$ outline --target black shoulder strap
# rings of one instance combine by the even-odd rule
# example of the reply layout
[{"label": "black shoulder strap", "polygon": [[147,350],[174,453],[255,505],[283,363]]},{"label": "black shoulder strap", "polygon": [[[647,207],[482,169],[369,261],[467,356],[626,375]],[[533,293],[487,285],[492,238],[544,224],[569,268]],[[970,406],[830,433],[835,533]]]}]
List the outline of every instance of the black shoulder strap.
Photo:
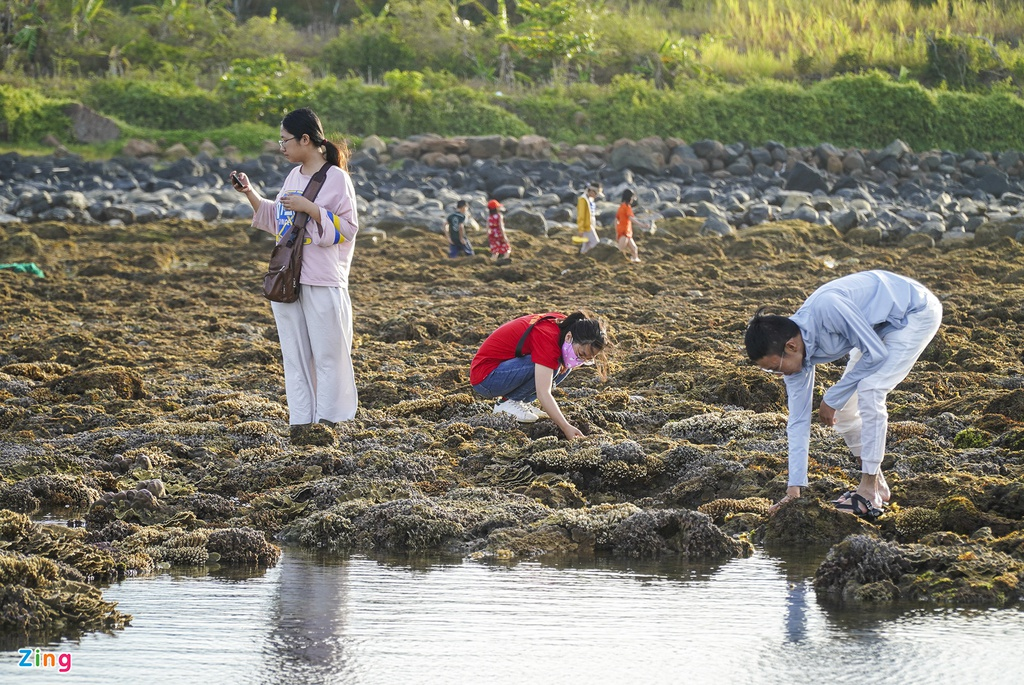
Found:
[{"label": "black shoulder strap", "polygon": [[518,358],[524,356],[522,351],[529,334],[537,323],[544,320],[549,319],[553,320],[559,318],[553,315],[545,315],[537,317],[534,321],[532,321],[518,342],[515,352],[515,357]]}]

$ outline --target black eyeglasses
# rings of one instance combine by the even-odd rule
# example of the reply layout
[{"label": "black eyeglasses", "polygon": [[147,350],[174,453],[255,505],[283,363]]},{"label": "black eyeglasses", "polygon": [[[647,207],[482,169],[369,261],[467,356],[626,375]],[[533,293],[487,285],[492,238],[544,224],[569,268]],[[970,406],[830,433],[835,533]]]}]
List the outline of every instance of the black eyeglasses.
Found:
[{"label": "black eyeglasses", "polygon": [[279,139],[278,144],[279,142],[279,147],[283,149],[284,148],[286,143],[290,141],[295,139],[297,137],[292,137],[284,139]]}]

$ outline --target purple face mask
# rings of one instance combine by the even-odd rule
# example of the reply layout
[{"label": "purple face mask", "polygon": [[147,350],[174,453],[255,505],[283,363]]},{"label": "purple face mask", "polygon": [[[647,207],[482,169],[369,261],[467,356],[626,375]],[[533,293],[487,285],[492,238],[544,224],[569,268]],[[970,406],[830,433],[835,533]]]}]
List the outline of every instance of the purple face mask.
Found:
[{"label": "purple face mask", "polygon": [[563,363],[568,370],[582,365],[592,363],[592,362],[585,360],[579,358],[574,349],[571,341],[564,341],[561,347],[561,354]]}]

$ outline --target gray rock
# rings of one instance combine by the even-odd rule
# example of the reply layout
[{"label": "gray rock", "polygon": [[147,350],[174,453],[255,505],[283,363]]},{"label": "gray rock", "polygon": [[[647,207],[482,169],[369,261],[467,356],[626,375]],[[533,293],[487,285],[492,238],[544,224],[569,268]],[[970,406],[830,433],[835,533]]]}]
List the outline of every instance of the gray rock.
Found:
[{"label": "gray rock", "polygon": [[101,219],[104,221],[116,220],[128,225],[135,223],[136,219],[136,215],[134,210],[131,206],[117,205],[112,205],[104,209]]},{"label": "gray rock", "polygon": [[836,229],[843,233],[858,225],[860,221],[857,211],[852,209],[845,209],[832,212],[829,216],[830,221]]},{"label": "gray rock", "polygon": [[426,199],[425,195],[420,191],[412,188],[399,188],[392,195],[391,200],[396,204],[404,206],[414,206],[422,204]]},{"label": "gray rock", "polygon": [[787,176],[785,187],[786,190],[796,190],[810,193],[818,190],[827,193],[829,189],[827,180],[820,171],[803,162],[798,162]]},{"label": "gray rock", "polygon": [[818,223],[820,217],[818,212],[812,207],[808,205],[801,205],[795,210],[791,216],[793,220],[805,221],[809,223]]},{"label": "gray rock", "polygon": [[933,240],[939,240],[947,230],[946,225],[940,221],[929,220],[922,223],[914,229],[914,233],[921,233],[926,234],[933,238]]},{"label": "gray rock", "polygon": [[723,218],[716,215],[708,217],[702,225],[699,231],[700,235],[709,235],[726,236],[735,233],[735,229]]},{"label": "gray rock", "polygon": [[680,198],[680,202],[686,204],[694,204],[702,201],[715,203],[716,197],[716,193],[712,189],[703,187],[691,187],[683,191]]},{"label": "gray rock", "polygon": [[524,208],[517,208],[508,211],[505,216],[505,226],[511,230],[517,230],[537,236],[544,237],[548,236],[548,224],[544,214]]},{"label": "gray rock", "polygon": [[881,243],[882,239],[882,229],[876,225],[871,227],[855,227],[846,232],[845,237],[846,242],[869,245],[877,245]]},{"label": "gray rock", "polygon": [[748,225],[756,225],[768,222],[775,219],[774,208],[770,205],[764,202],[757,202],[752,204],[748,207],[743,219]]},{"label": "gray rock", "polygon": [[500,201],[511,199],[522,199],[525,195],[526,189],[520,185],[503,185],[495,188],[491,191],[491,197]]},{"label": "gray rock", "polygon": [[120,131],[118,126],[113,120],[98,114],[87,107],[77,103],[73,103],[64,107],[64,113],[71,121],[72,133],[78,143],[104,143],[116,140],[120,137]]},{"label": "gray rock", "polygon": [[694,206],[695,216],[700,217],[718,217],[725,218],[725,212],[718,206],[712,203],[701,201]]},{"label": "gray rock", "polygon": [[712,159],[720,159],[724,157],[725,153],[725,148],[723,144],[716,140],[705,139],[693,143],[692,147],[696,155],[700,158],[711,160]]},{"label": "gray rock", "polygon": [[612,148],[609,159],[609,164],[615,169],[619,170],[628,169],[642,173],[657,174],[664,165],[664,158],[643,145],[632,141],[616,141]]},{"label": "gray rock", "polygon": [[891,143],[879,152],[879,159],[883,160],[887,158],[894,158],[898,160],[900,158],[905,154],[912,153],[912,149],[905,143],[901,140],[897,139]]}]

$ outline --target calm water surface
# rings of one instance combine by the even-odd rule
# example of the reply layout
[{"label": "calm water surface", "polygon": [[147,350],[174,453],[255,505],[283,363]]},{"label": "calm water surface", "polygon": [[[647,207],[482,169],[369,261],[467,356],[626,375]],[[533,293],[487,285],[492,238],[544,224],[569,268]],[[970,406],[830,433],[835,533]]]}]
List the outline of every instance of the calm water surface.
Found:
[{"label": "calm water surface", "polygon": [[501,566],[469,562],[408,564],[357,557],[329,560],[288,549],[278,566],[254,577],[163,575],[128,580],[106,589],[103,595],[135,618],[127,630],[42,646],[43,651],[72,653],[72,671],[18,667],[19,654],[0,651],[0,683],[258,683],[432,684],[437,683],[616,683],[669,684],[736,683],[969,684],[1024,683],[1024,611],[913,609],[866,612],[819,603],[808,581],[821,557],[759,554],[713,566],[592,564],[563,566],[529,563]]}]

